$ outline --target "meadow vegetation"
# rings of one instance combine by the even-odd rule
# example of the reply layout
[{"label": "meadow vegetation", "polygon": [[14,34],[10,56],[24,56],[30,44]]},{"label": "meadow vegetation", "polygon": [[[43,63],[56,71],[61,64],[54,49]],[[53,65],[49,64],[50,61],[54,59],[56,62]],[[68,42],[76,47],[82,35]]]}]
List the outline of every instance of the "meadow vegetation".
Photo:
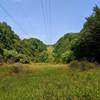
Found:
[{"label": "meadow vegetation", "polygon": [[94,69],[82,71],[80,70],[72,70],[67,66],[69,65],[58,64],[60,65],[52,64],[34,64],[20,65],[16,64],[18,65],[6,65],[0,68],[0,100],[52,100],[50,99],[55,100],[99,100],[100,96],[100,74],[100,70],[98,70],[98,68],[94,70]]},{"label": "meadow vegetation", "polygon": [[24,39],[20,39],[20,38],[12,29],[8,24],[4,22],[0,22],[0,100],[100,100],[100,46],[100,8],[97,6],[95,6],[91,15],[91,16],[87,17],[84,25],[80,32],[76,33],[68,33],[66,34],[62,37],[53,45],[47,45],[38,39],[34,38]]}]

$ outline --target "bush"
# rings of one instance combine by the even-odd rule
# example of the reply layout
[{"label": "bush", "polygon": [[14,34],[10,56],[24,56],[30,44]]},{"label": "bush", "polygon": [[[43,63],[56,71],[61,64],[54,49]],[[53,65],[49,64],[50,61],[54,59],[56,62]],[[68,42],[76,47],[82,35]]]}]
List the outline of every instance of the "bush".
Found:
[{"label": "bush", "polygon": [[8,50],[4,49],[4,56],[5,62],[10,63],[14,63],[18,62],[23,63],[25,64],[30,63],[30,58],[27,56],[23,54],[20,54],[16,51],[12,50]]},{"label": "bush", "polygon": [[86,61],[80,61],[74,60],[76,61],[72,61],[69,66],[71,69],[75,69],[82,70],[82,71],[92,69],[97,67],[95,63],[93,63]]},{"label": "bush", "polygon": [[74,56],[72,51],[70,50],[66,51],[66,52],[62,54],[62,62],[65,63],[69,63],[73,60],[74,60],[75,57]]},{"label": "bush", "polygon": [[73,69],[79,69],[80,68],[80,64],[79,61],[75,60],[73,61],[71,61],[69,65],[70,68]]},{"label": "bush", "polygon": [[21,69],[20,71],[20,67],[16,66],[13,66],[11,70],[12,73],[17,73],[15,74],[20,73]]},{"label": "bush", "polygon": [[82,61],[80,62],[81,66],[81,70],[87,70],[92,69],[96,67],[96,65],[97,64],[86,61]]},{"label": "bush", "polygon": [[16,62],[17,56],[18,55],[17,51],[12,50],[8,50],[4,49],[4,58],[5,62],[10,63],[15,63]]},{"label": "bush", "polygon": [[0,64],[3,64],[3,57],[0,53]]},{"label": "bush", "polygon": [[9,68],[11,68],[10,71],[11,74],[18,74],[31,73],[33,71],[28,67],[30,66],[26,66],[21,64],[16,63],[18,64],[14,64],[14,65]]},{"label": "bush", "polygon": [[23,54],[19,54],[18,57],[19,62],[18,60],[18,62],[25,64],[31,63],[30,62],[30,58],[27,56]]},{"label": "bush", "polygon": [[48,55],[46,51],[41,52],[38,56],[35,57],[35,62],[46,62],[48,58]]},{"label": "bush", "polygon": [[17,64],[11,67],[11,72],[9,73],[19,74],[20,73],[24,73],[25,71],[23,66],[19,64]]}]

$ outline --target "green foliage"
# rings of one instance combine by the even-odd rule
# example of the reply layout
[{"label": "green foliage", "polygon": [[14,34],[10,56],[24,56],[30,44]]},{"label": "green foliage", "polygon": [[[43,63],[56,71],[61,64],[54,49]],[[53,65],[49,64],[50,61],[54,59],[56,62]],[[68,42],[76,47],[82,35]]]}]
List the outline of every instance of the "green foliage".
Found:
[{"label": "green foliage", "polygon": [[[14,69],[13,69],[10,67],[4,67],[0,68],[0,99],[3,100],[99,100],[100,98],[100,70],[98,69],[87,71],[83,71],[83,72],[75,70],[69,70],[61,66],[62,67],[56,68],[52,68],[52,66],[51,65],[48,69],[46,64],[45,67],[46,68],[40,66],[39,64],[40,69],[30,72],[32,73],[23,72],[24,69],[21,67],[14,67]],[[7,74],[5,73],[13,72],[17,74],[12,74],[8,76],[6,76]],[[10,72],[9,69],[11,70]],[[58,69],[60,68],[60,70]]]},{"label": "green foliage", "polygon": [[16,62],[18,53],[16,51],[12,50],[10,50],[4,49],[4,55],[3,53],[4,57],[4,60],[8,63],[12,63]]},{"label": "green foliage", "polygon": [[17,62],[19,62],[25,64],[30,63],[31,62],[31,58],[30,57],[23,54],[18,54],[17,57]]},{"label": "green foliage", "polygon": [[[37,62],[44,62],[53,63],[51,62],[58,63],[68,63],[74,59],[79,60],[85,59],[89,61],[96,61],[100,62],[100,8],[96,7],[94,7],[93,14],[90,16],[86,18],[86,21],[82,29],[79,33],[68,33],[61,37],[53,47],[51,46],[46,46],[43,42],[39,40],[34,38],[26,39],[21,40],[15,33],[8,24],[4,22],[0,22],[0,54],[4,59],[7,62],[11,61],[12,62],[16,62],[29,63],[30,61]],[[17,56],[21,55],[21,59]]]},{"label": "green foliage", "polygon": [[0,24],[0,55],[2,55],[4,59],[5,62],[13,63],[16,62],[25,63],[29,63],[31,61],[45,62],[45,61],[47,57],[43,57],[48,55],[45,54],[46,49],[46,45],[41,41],[37,39],[33,38],[21,40],[14,32],[15,31],[12,31],[11,27],[4,22],[3,22],[1,23]]},{"label": "green foliage", "polygon": [[4,63],[3,62],[3,57],[0,53],[0,64]]},{"label": "green foliage", "polygon": [[[31,57],[31,59],[35,62],[36,61],[43,62],[44,61],[44,57],[43,60],[39,58],[38,57],[42,56],[44,51],[46,50],[46,46],[43,42],[39,40],[34,38],[29,38],[31,39],[25,39],[16,44],[17,45],[16,48],[17,52],[25,55]],[[20,46],[20,44],[21,44],[21,45]]]},{"label": "green foliage", "polygon": [[8,50],[4,49],[4,58],[5,62],[10,63],[14,63],[18,62],[23,63],[30,63],[30,58],[27,56],[23,54],[20,54],[16,51],[12,50]]},{"label": "green foliage", "polygon": [[47,52],[45,51],[44,51],[40,53],[35,60],[37,62],[47,62],[48,56]]},{"label": "green foliage", "polygon": [[10,73],[14,74],[18,74],[23,72],[21,66],[14,66],[11,68],[11,72]]},{"label": "green foliage", "polygon": [[74,69],[84,71],[92,69],[97,68],[97,67],[96,63],[91,63],[85,60],[86,61],[82,60],[84,61],[79,61],[76,60],[72,61],[69,65],[70,68],[76,70]]},{"label": "green foliage", "polygon": [[[61,62],[65,63],[70,62],[71,59],[72,61],[74,56],[74,59],[80,60],[84,60],[85,59],[89,61],[94,61],[92,62],[96,61],[100,62],[100,7],[99,9],[96,5],[96,7],[94,7],[93,14],[87,18],[82,30],[81,29],[80,33],[76,34],[72,33],[70,34],[66,34],[60,39],[58,41],[55,45],[54,48],[55,46],[54,52],[55,56],[55,60],[57,63]],[[70,54],[69,51],[72,51],[73,53],[74,54]],[[72,59],[70,58],[72,55]]]},{"label": "green foliage", "polygon": [[[62,58],[61,58],[63,55],[64,57],[68,49],[69,52],[71,48],[71,47],[77,40],[79,36],[79,33],[68,33],[66,34],[61,38],[58,40],[54,47],[54,50],[55,62],[60,63],[62,63]],[[66,58],[67,59],[65,56],[64,59]],[[64,62],[65,62],[65,61],[64,60]],[[66,62],[67,62],[67,61],[66,60]]]},{"label": "green foliage", "polygon": [[83,28],[80,33],[80,37],[77,42],[73,45],[72,49],[74,53],[74,54],[78,60],[81,59],[86,59],[90,61],[96,61],[100,62],[100,8],[96,7],[95,6],[93,14],[89,17],[88,17],[86,22],[83,27]]},{"label": "green foliage", "polygon": [[15,42],[19,40],[19,38],[12,30],[10,26],[9,26],[4,22],[2,23],[0,23],[0,45],[2,45],[2,48],[9,49],[13,49],[14,45]]},{"label": "green foliage", "polygon": [[14,75],[22,74],[26,73],[30,73],[31,71],[27,68],[26,68],[21,64],[17,64],[13,65],[10,69],[9,74]]},{"label": "green foliage", "polygon": [[47,59],[47,63],[54,63],[54,51],[53,53],[54,47],[50,45],[51,46],[47,46],[47,52],[48,58]]},{"label": "green foliage", "polygon": [[75,58],[72,51],[70,50],[68,50],[64,53],[63,53],[61,58],[63,63],[66,63],[64,64],[69,63],[71,62],[71,61],[75,59]]},{"label": "green foliage", "polygon": [[47,56],[46,52],[42,52],[37,58],[36,61],[38,62],[42,61],[40,62],[46,62],[48,55]]}]

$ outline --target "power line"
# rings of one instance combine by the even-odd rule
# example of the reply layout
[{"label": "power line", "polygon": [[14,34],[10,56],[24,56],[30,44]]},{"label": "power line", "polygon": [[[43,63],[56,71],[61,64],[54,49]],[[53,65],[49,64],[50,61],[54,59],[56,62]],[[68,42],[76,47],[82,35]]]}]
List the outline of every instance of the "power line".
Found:
[{"label": "power line", "polygon": [[51,0],[46,0],[47,2],[46,7],[47,7],[46,11],[47,15],[47,23],[48,27],[47,25],[49,39],[51,41],[52,40],[51,35],[52,28],[51,30],[52,27],[51,26],[52,22],[51,24],[51,10],[52,12],[51,7]]},{"label": "power line", "polygon": [[28,35],[23,29],[19,23],[17,22],[16,21],[10,13],[6,10],[4,6],[0,4],[0,7],[9,17],[15,24],[21,31]]},{"label": "power line", "polygon": [[48,5],[49,9],[48,7],[49,11],[48,9],[49,14],[48,12],[49,20],[49,29],[51,32],[51,22],[52,20],[51,16],[52,18],[51,13],[52,15],[51,10],[52,12],[51,7],[51,0],[48,0]]},{"label": "power line", "polygon": [[50,42],[52,38],[51,39],[49,35],[51,35],[52,29],[52,20],[51,16],[52,18],[51,13],[52,15],[51,10],[52,12],[51,7],[52,9],[51,4],[52,3],[51,0],[40,0],[41,2],[41,6],[42,12],[44,23],[45,30],[48,34]]},{"label": "power line", "polygon": [[40,0],[42,13],[43,18],[44,26],[45,31],[47,31],[47,25],[45,12],[44,4],[44,0]]},{"label": "power line", "polygon": [[[49,2],[49,31],[52,38],[52,6],[51,8],[52,4],[52,0],[48,0]],[[50,42],[52,39],[51,37]]]},{"label": "power line", "polygon": [[49,3],[50,5],[49,1],[51,0],[46,0],[46,6],[45,4],[46,9],[45,7],[46,15],[47,20],[46,18],[47,24],[47,30],[48,34],[50,30],[49,31],[50,27],[49,29],[50,21],[50,16],[49,13],[50,13],[49,10],[50,10],[49,6],[50,8]]}]

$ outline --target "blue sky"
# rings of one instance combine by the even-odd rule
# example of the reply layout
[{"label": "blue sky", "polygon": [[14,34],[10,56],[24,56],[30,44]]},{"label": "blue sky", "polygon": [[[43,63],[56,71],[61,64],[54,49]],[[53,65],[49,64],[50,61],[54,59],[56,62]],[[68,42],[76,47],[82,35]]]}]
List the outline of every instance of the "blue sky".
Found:
[{"label": "blue sky", "polygon": [[[32,37],[37,38],[43,41],[44,43],[49,44],[55,43],[58,39],[66,33],[73,32],[79,32],[82,28],[83,25],[85,21],[85,17],[91,15],[93,7],[96,5],[94,4],[100,5],[100,0],[0,0],[0,9],[0,21],[6,21],[18,35],[22,38],[28,38]],[[3,7],[3,10],[2,8]]]}]

